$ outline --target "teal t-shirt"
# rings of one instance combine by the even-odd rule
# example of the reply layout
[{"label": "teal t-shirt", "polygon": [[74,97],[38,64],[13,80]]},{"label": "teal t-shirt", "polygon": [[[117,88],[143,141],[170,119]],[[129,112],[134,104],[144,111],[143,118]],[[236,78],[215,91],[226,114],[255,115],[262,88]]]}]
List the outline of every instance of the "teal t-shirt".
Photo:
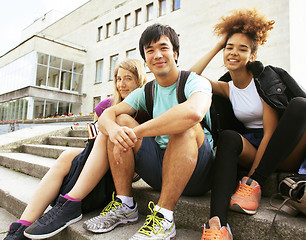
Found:
[{"label": "teal t-shirt", "polygon": [[[176,88],[177,82],[172,85],[167,87],[163,87],[158,84],[156,80],[155,81],[154,103],[153,108],[153,118],[154,118],[162,114],[174,106],[178,104],[176,93]],[[212,94],[212,90],[211,85],[208,80],[192,72],[187,79],[184,91],[187,99],[195,92],[202,92],[206,93],[211,96]],[[127,96],[123,101],[132,107],[137,111],[142,110],[147,111],[146,105],[145,96],[144,86],[135,90]],[[155,141],[159,144],[160,148],[165,149],[169,140],[169,135],[164,135],[160,136],[156,136]],[[213,140],[210,132],[204,129],[205,134],[210,144],[213,150]],[[209,112],[205,116],[205,120],[207,121],[209,128],[211,124]]]}]

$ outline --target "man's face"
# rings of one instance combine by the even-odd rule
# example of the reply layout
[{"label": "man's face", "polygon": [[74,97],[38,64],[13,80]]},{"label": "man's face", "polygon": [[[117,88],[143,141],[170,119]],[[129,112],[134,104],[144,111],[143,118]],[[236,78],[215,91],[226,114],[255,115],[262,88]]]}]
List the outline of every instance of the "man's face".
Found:
[{"label": "man's face", "polygon": [[146,63],[149,68],[153,74],[159,77],[163,77],[167,75],[173,68],[176,68],[177,52],[175,52],[174,53],[172,44],[169,38],[168,37],[163,35],[158,41],[154,43],[150,43],[148,46],[144,47],[144,48]]}]

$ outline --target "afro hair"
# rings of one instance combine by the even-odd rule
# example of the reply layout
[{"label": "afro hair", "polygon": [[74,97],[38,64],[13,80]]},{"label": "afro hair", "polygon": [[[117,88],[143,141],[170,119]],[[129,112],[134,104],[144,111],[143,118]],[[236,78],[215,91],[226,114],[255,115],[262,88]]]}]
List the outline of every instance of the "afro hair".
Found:
[{"label": "afro hair", "polygon": [[219,36],[226,35],[230,35],[234,33],[243,33],[248,35],[251,39],[256,41],[257,44],[264,45],[268,36],[268,31],[272,30],[275,22],[274,20],[267,20],[265,15],[259,14],[256,9],[251,10],[247,9],[243,9],[239,10],[234,10],[231,15],[221,17],[220,22],[214,26],[214,32]]}]

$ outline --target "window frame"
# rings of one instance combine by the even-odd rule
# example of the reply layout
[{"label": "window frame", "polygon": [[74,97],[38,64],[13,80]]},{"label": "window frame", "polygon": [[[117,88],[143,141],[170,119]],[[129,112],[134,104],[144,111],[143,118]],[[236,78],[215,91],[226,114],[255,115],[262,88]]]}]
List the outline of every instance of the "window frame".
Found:
[{"label": "window frame", "polygon": [[[167,4],[166,0],[159,0],[159,16],[162,16],[166,15],[167,11]],[[162,10],[164,10],[164,14],[162,11]],[[163,8],[164,5],[164,9]]]},{"label": "window frame", "polygon": [[[181,7],[181,0],[173,0],[172,3],[172,11],[175,11],[180,9]],[[176,2],[178,5],[177,9],[176,7]]]},{"label": "window frame", "polygon": [[131,13],[129,13],[125,15],[124,18],[125,20],[124,25],[124,29],[125,31],[130,29],[132,27],[131,18]]},{"label": "window frame", "polygon": [[106,39],[111,37],[111,22],[110,22],[106,24],[106,33],[105,37]]},{"label": "window frame", "polygon": [[[115,80],[113,78],[113,73],[115,69],[119,59],[119,54],[115,54],[111,56],[110,57],[110,61],[109,65],[110,63],[109,67],[110,65],[109,72],[109,80],[107,81],[111,81]],[[113,61],[112,61],[116,56],[117,58],[117,59],[114,65],[113,63],[112,65]]]},{"label": "window frame", "polygon": [[[104,62],[104,58],[97,60],[96,61],[96,69],[95,80],[95,84],[98,84],[103,82],[103,78]],[[99,74],[100,77],[101,75],[101,79],[99,82],[98,79],[98,69],[102,69],[102,74]],[[102,68],[98,68],[98,64],[101,63],[102,61]]]},{"label": "window frame", "polygon": [[141,20],[140,22],[141,16],[140,17],[142,10],[142,8],[139,8],[135,10],[135,26],[137,26],[141,25]]},{"label": "window frame", "polygon": [[115,18],[115,32],[114,33],[115,35],[120,33],[121,30],[120,25],[121,18],[117,18],[116,20]]},{"label": "window frame", "polygon": [[[151,3],[146,5],[146,20],[147,22],[153,20],[154,16],[154,6],[153,2]],[[148,10],[152,9],[151,18],[150,17],[150,11]]]},{"label": "window frame", "polygon": [[99,26],[101,27],[98,27],[98,33],[97,40],[98,42],[102,40],[103,38],[103,26]]}]

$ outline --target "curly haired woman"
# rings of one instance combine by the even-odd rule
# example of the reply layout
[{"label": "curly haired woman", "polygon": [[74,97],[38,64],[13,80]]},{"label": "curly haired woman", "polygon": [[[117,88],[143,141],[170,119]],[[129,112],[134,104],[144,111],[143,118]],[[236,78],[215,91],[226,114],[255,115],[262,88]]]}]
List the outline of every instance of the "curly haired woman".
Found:
[{"label": "curly haired woman", "polygon": [[[274,20],[267,20],[265,16],[260,14],[255,10],[242,9],[234,12],[228,16],[222,17],[219,23],[214,28],[215,33],[223,38],[213,49],[200,59],[191,69],[200,75],[214,56],[223,49],[223,56],[224,64],[228,71],[219,81],[211,81],[214,94],[228,98],[231,104],[234,118],[242,122],[243,131],[225,130],[220,134],[217,144],[217,150],[215,162],[215,171],[212,189],[210,219],[204,228],[202,239],[234,239],[227,221],[227,210],[229,206],[232,210],[249,214],[255,214],[261,199],[261,189],[265,181],[275,170],[286,171],[297,171],[305,156],[306,142],[306,94],[283,69],[268,66],[264,68],[260,62],[255,61],[258,45],[263,45],[266,41],[269,31],[273,29]],[[296,90],[293,95],[298,97],[291,99],[287,92],[274,83],[280,77],[291,79],[291,84]],[[248,174],[240,180],[238,188],[236,190],[237,164],[249,170]]]}]

